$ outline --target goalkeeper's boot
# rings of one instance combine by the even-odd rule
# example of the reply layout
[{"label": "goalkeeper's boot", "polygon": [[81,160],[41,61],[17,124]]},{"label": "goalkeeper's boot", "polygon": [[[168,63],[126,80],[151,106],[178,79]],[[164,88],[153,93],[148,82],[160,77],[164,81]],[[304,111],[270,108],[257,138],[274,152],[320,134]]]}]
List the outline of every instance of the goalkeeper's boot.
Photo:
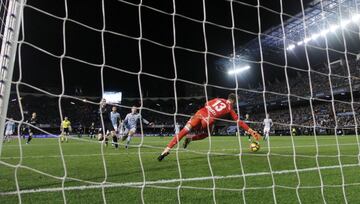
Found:
[{"label": "goalkeeper's boot", "polygon": [[183,147],[185,150],[190,143],[191,141],[191,138],[186,138],[183,144]]},{"label": "goalkeeper's boot", "polygon": [[167,153],[163,153],[157,158],[159,162],[163,160],[164,158],[170,154],[170,152],[165,152]]}]

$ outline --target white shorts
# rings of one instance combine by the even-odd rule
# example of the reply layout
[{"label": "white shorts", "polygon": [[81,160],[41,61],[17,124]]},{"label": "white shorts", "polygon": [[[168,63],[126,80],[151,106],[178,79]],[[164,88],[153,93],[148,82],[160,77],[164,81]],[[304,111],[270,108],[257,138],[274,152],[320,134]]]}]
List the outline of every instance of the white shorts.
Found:
[{"label": "white shorts", "polygon": [[265,127],[263,131],[265,135],[266,134],[269,134],[270,132],[270,128],[266,127]]},{"label": "white shorts", "polygon": [[13,131],[9,130],[11,131],[7,131],[6,130],[5,135],[13,135]]}]

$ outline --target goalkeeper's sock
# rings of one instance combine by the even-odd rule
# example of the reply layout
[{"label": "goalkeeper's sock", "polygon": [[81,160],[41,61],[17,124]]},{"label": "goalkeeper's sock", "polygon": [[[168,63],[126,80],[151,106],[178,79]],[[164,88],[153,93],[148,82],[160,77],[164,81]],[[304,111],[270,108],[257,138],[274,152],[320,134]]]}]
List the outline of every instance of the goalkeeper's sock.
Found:
[{"label": "goalkeeper's sock", "polygon": [[172,148],[185,136],[186,136],[187,133],[188,135],[189,129],[185,127],[186,128],[184,128],[171,140],[167,146],[167,147],[171,149]]}]

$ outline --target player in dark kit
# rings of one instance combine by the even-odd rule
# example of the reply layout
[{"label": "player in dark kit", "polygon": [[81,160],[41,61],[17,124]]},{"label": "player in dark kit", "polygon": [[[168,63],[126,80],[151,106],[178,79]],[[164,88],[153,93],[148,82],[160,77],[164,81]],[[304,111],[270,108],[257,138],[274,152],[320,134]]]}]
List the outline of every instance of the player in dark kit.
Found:
[{"label": "player in dark kit", "polygon": [[32,116],[28,121],[25,121],[31,125],[28,125],[27,130],[28,134],[29,134],[26,144],[29,144],[32,139],[34,132],[35,128],[33,127],[37,125],[37,115],[35,111],[34,113],[33,111]]},{"label": "player in dark kit", "polygon": [[78,137],[81,138],[83,133],[84,133],[84,129],[81,123],[80,122],[76,130],[76,132]]},{"label": "player in dark kit", "polygon": [[96,123],[92,122],[89,128],[89,135],[90,139],[95,138],[95,124]]},{"label": "player in dark kit", "polygon": [[102,99],[101,103],[100,104],[100,113],[101,111],[104,126],[103,128],[103,132],[100,137],[99,140],[100,141],[105,141],[105,144],[108,145],[108,141],[109,137],[111,137],[113,141],[114,145],[117,150],[118,146],[119,148],[118,139],[116,135],[116,132],[112,123],[110,115],[113,107],[106,103],[106,99]]},{"label": "player in dark kit", "polygon": [[20,128],[20,134],[19,132],[20,137],[23,137],[21,138],[26,139],[26,137],[25,137],[27,129],[27,125],[23,124],[22,124]]}]

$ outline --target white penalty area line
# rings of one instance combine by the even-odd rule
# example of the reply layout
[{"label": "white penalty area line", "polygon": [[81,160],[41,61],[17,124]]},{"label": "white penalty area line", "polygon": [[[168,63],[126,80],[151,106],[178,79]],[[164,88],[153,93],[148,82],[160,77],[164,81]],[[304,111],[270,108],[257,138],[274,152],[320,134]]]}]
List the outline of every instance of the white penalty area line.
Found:
[{"label": "white penalty area line", "polygon": [[[12,195],[32,193],[51,192],[57,192],[65,190],[65,191],[78,190],[96,189],[103,188],[126,187],[142,187],[148,185],[167,184],[179,182],[203,181],[210,180],[228,179],[257,176],[277,175],[300,172],[307,172],[321,170],[325,170],[342,168],[351,167],[360,167],[359,164],[346,164],[344,165],[324,166],[317,168],[318,167],[300,169],[275,171],[271,172],[262,172],[242,174],[235,175],[206,177],[199,177],[179,179],[160,180],[154,181],[137,182],[117,183],[108,183],[92,185],[73,186],[52,188],[27,189],[25,190],[4,192],[0,192],[0,196]],[[301,186],[298,188],[312,188],[312,186]],[[348,184],[343,185],[360,185],[360,184],[356,183],[352,183]],[[171,189],[171,187],[159,186],[158,188],[167,188]],[[269,188],[267,187],[257,187],[253,189]],[[279,187],[288,188],[292,188],[287,186],[277,186]],[[203,189],[207,190],[207,188],[196,188],[199,189]],[[224,187],[222,190],[226,190]],[[237,189],[240,191],[243,189]],[[212,188],[209,190],[213,190]]]}]

